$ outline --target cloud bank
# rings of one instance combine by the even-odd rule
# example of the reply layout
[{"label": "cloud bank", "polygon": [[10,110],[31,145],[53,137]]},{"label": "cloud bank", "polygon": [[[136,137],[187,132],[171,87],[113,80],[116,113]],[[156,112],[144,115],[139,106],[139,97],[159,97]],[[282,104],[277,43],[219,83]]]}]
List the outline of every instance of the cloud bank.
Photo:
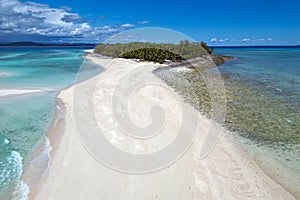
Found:
[{"label": "cloud bank", "polygon": [[253,44],[258,45],[262,43],[269,42],[269,43],[273,41],[271,38],[263,39],[265,38],[252,39],[248,38],[236,39],[227,39],[229,38],[223,39],[218,39],[215,37],[214,37],[210,39],[210,43],[215,44],[241,44],[245,43],[249,44],[249,43]]},{"label": "cloud bank", "polygon": [[118,25],[98,27],[91,27],[87,21],[76,13],[72,13],[70,8],[66,7],[56,8],[52,8],[48,5],[31,2],[21,2],[17,0],[0,0],[0,42],[6,42],[26,40],[39,41],[44,41],[45,39],[50,42],[98,42],[108,37],[109,36],[136,25],[128,23]]}]

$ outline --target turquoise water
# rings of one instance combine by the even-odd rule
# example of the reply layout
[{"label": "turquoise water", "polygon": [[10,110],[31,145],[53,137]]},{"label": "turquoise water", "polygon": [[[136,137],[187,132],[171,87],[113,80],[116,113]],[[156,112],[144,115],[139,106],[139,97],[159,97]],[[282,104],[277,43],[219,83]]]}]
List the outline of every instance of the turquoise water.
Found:
[{"label": "turquoise water", "polygon": [[[299,198],[300,178],[300,67],[300,48],[219,48],[214,51],[221,54],[234,56],[236,59],[229,61],[219,68],[222,74],[227,77],[225,81],[226,88],[231,95],[228,104],[226,123],[229,129],[237,133],[241,140],[265,171],[269,175]],[[83,61],[83,49],[42,48],[26,49],[0,48],[0,74],[4,72],[8,76],[0,76],[0,89],[13,89],[42,88],[44,92],[0,99],[0,199],[10,199],[15,196],[26,196],[28,189],[20,180],[24,165],[29,161],[34,150],[44,143],[48,144],[45,140],[45,134],[53,118],[56,105],[54,99],[60,90],[71,85],[74,81],[79,67]],[[84,63],[88,66],[83,77],[84,79],[102,71],[98,67],[90,63]]]},{"label": "turquoise water", "polygon": [[[269,142],[300,143],[300,52],[300,48],[256,48],[240,49],[233,48],[229,49],[216,49],[218,53],[233,55],[236,59],[228,62],[219,68],[222,74],[228,75],[227,89],[235,95],[235,99],[229,103],[230,109],[237,113],[242,113],[244,116],[235,116],[231,120],[234,124],[239,123],[243,123],[246,128],[239,129],[245,132],[244,136]],[[255,127],[250,125],[259,124]]]},{"label": "turquoise water", "polygon": [[[257,163],[265,172],[268,175],[294,195],[298,199],[300,199],[300,91],[300,47],[296,48],[215,48],[215,53],[236,57],[235,59],[228,61],[223,65],[212,69],[208,69],[207,72],[213,72],[218,68],[222,76],[226,91],[227,98],[226,117],[224,125],[230,134],[236,137],[257,162]],[[197,71],[192,70],[184,72],[175,70],[171,69],[159,69],[155,71],[156,75],[161,78],[183,96],[185,100],[199,110],[208,117],[210,117],[211,107],[210,93],[207,87],[206,83]]]},{"label": "turquoise water", "polygon": [[300,186],[300,48],[295,47],[291,48],[227,48],[215,49],[216,53],[233,56],[236,58],[228,62],[219,68],[222,74],[227,77],[225,81],[226,88],[231,97],[228,102],[226,125],[229,129],[237,133],[247,148],[267,174],[290,191],[296,198],[300,198],[300,194],[299,190]]},{"label": "turquoise water", "polygon": [[[66,48],[0,48],[0,72],[6,74],[6,76],[0,76],[0,89],[42,89],[42,92],[11,97],[0,97],[0,195],[0,199],[22,198],[26,198],[26,193],[28,193],[28,189],[25,184],[21,182],[21,175],[23,171],[23,167],[29,160],[35,149],[45,142],[45,135],[50,124],[54,116],[56,105],[55,98],[60,90],[73,84],[75,80],[77,72],[83,61],[84,49]],[[101,72],[101,68],[91,63],[84,61],[86,67],[82,77],[84,79]]]}]

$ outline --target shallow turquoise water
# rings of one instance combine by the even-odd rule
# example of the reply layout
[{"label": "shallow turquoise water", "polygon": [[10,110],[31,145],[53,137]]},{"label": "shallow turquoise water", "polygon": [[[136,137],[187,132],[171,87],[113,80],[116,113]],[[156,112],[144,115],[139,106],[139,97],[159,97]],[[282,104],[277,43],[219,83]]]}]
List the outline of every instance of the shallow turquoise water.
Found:
[{"label": "shallow turquoise water", "polygon": [[[222,74],[228,75],[229,80],[226,84],[226,88],[235,95],[235,99],[228,103],[229,107],[229,111],[232,111],[232,128],[236,128],[239,131],[246,137],[250,137],[254,139],[264,140],[266,142],[274,142],[293,143],[300,144],[300,48],[255,48],[239,49],[234,48],[230,49],[217,49],[218,53],[233,55],[236,59],[228,62],[219,68]],[[229,112],[229,118],[231,113]]]},{"label": "shallow turquoise water", "polygon": [[[77,72],[83,61],[84,49],[62,48],[0,48],[0,72],[5,72],[9,76],[0,76],[0,89],[16,89],[39,88],[45,89],[45,91],[38,93],[6,98],[0,98],[0,195],[0,199],[11,199],[17,188],[21,186],[21,189],[26,190],[25,185],[20,185],[20,177],[23,170],[23,166],[34,151],[45,139],[45,135],[48,128],[52,121],[56,105],[55,102],[55,97],[60,90],[73,84],[75,80]],[[86,67],[82,77],[84,79],[101,72],[101,68],[86,61],[84,63]],[[21,198],[19,193],[17,198]]]},{"label": "shallow turquoise water", "polygon": [[[222,74],[228,75],[227,89],[240,97],[229,103],[231,112],[235,114],[232,125],[228,124],[229,128],[239,133],[242,137],[241,139],[270,175],[275,177],[279,183],[289,188],[292,183],[296,189],[300,187],[300,102],[300,48],[227,48],[215,49],[215,52],[236,57],[236,59],[228,62],[219,68]],[[75,80],[78,69],[83,61],[82,55],[84,54],[82,49],[76,49],[36,48],[32,49],[22,48],[18,49],[6,48],[0,48],[0,72],[8,73],[8,76],[0,76],[0,89],[14,88],[18,89],[31,88],[43,88],[48,90],[44,92],[9,98],[0,98],[0,199],[10,199],[19,183],[23,165],[28,159],[36,147],[38,147],[45,138],[45,134],[53,118],[55,107],[55,97],[61,89],[71,85]],[[90,67],[87,67],[83,79],[102,71],[98,67],[90,63],[84,63]],[[278,161],[275,164],[272,160]]]},{"label": "shallow turquoise water", "polygon": [[227,127],[237,133],[247,148],[267,174],[273,178],[280,184],[287,188],[296,198],[300,198],[300,194],[299,190],[300,186],[300,48],[229,48],[215,49],[216,53],[233,56],[236,58],[222,65],[219,69],[223,75],[227,75],[228,79],[225,82],[226,88],[235,98],[228,102],[227,118],[230,123],[227,123]]},{"label": "shallow turquoise water", "polygon": [[[300,90],[300,48],[271,48],[216,48],[215,53],[236,57],[235,59],[228,61],[223,65],[216,68],[206,70],[213,75],[215,70],[219,70],[223,78],[227,96],[226,116],[225,123],[220,122],[225,126],[229,133],[238,139],[267,174],[290,192],[298,199],[300,199]],[[175,70],[171,69],[159,69],[155,71],[156,75],[165,81],[184,97],[184,99],[208,117],[211,118],[211,101],[210,92],[205,82],[198,72],[193,70],[184,72]]]}]

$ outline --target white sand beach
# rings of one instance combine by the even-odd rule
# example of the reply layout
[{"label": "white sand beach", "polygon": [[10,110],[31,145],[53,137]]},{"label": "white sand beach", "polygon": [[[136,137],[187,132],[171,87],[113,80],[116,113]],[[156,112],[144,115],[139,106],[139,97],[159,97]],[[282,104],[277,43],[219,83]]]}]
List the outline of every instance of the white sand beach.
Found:
[{"label": "white sand beach", "polygon": [[[55,200],[76,199],[82,199],[86,200],[97,199],[117,200],[119,199],[142,200],[164,199],[162,200],[189,199],[295,199],[285,189],[275,182],[262,171],[230,134],[221,134],[214,148],[206,158],[200,159],[199,154],[210,127],[215,125],[195,109],[188,105],[174,93],[172,88],[155,76],[152,71],[160,65],[149,63],[137,63],[130,60],[101,58],[91,54],[86,57],[99,65],[107,67],[104,72],[88,80],[62,91],[58,97],[65,105],[65,127],[59,130],[63,131],[62,135],[54,130],[51,141],[55,150],[47,173],[41,181],[41,186],[31,190],[30,199],[51,199]],[[115,166],[110,167],[104,164],[88,151],[88,147],[83,143],[82,132],[78,134],[80,128],[88,125],[95,117],[104,136],[110,143],[123,151],[133,154],[149,154],[159,151],[173,142],[180,125],[184,134],[190,135],[190,124],[197,124],[197,133],[192,144],[176,162],[162,169],[153,172],[137,174],[124,173]],[[155,135],[147,140],[134,138],[124,133],[115,121],[113,95],[121,99],[129,98],[128,111],[131,121],[144,127],[152,120],[147,117],[152,107],[158,103],[164,106],[166,119],[161,134]],[[75,101],[80,102],[90,96],[94,97],[94,116],[82,118],[79,122],[75,120],[76,114],[74,105],[77,105],[73,98],[74,91],[81,91],[80,95],[75,95]],[[130,96],[126,96],[128,85],[119,83],[125,75],[130,80],[144,82],[143,88]],[[191,121],[187,124],[181,124],[181,109],[186,109]],[[96,131],[96,127],[86,127],[86,135]],[[101,143],[94,149],[109,154],[109,151],[102,148]],[[148,170],[153,163],[143,162],[141,166]],[[115,89],[119,87],[121,92],[115,94]],[[59,135],[59,141],[55,141],[55,135]],[[113,159],[119,155],[107,155]],[[220,127],[216,126],[213,130],[219,131]],[[131,163],[123,167],[130,167]]]},{"label": "white sand beach", "polygon": [[14,96],[27,94],[40,92],[43,90],[39,89],[0,89],[0,98],[3,97]]},{"label": "white sand beach", "polygon": [[88,50],[84,50],[84,52],[89,53],[95,52],[94,51],[94,49],[86,49]]}]

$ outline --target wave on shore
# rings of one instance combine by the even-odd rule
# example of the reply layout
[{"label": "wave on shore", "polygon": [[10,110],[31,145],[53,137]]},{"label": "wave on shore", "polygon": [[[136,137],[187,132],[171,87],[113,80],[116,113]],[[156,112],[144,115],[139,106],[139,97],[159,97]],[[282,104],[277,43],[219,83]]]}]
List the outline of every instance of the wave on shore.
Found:
[{"label": "wave on shore", "polygon": [[[10,184],[10,180],[15,179],[17,180],[20,179],[21,175],[23,172],[23,158],[18,151],[11,151],[11,152],[6,158],[7,163],[4,163],[0,161],[0,166],[3,167],[0,171],[0,184],[5,187],[3,187],[0,191],[1,192],[2,191],[3,192],[2,189],[10,191],[10,190],[14,190]],[[22,199],[20,200],[26,199],[29,193],[29,189],[27,185],[23,182],[21,181],[17,187],[17,190],[14,192],[13,197],[15,199]],[[10,196],[9,192],[8,193],[2,193],[3,197],[6,198],[10,198]],[[4,145],[8,145],[10,141],[5,138],[4,141]]]}]

